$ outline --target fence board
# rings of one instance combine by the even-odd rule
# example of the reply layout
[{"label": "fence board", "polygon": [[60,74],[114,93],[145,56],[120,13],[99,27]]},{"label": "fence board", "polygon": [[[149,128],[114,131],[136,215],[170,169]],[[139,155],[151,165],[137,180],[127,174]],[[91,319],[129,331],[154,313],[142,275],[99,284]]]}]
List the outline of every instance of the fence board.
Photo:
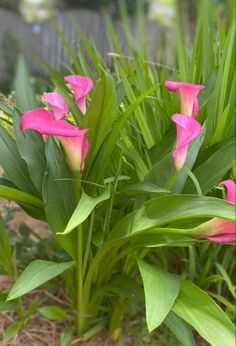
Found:
[{"label": "fence board", "polygon": [[[38,51],[53,67],[60,69],[65,64],[71,64],[66,51],[51,22],[46,22],[39,24],[35,23],[33,24],[25,23],[19,14],[10,11],[5,9],[0,9],[0,72],[1,76],[6,76],[11,59],[9,59],[9,55],[13,55],[12,59],[15,60],[16,42],[24,53],[31,73],[43,73],[43,68],[36,57],[33,51]],[[89,10],[74,10],[67,10],[59,13],[56,19],[67,38],[73,51],[76,53],[79,49],[78,42],[81,40],[73,25],[79,25],[86,36],[89,40],[94,41],[98,50],[104,59],[108,61],[107,53],[110,51],[103,17],[100,13]],[[154,23],[146,20],[147,40],[147,46],[149,58],[155,57],[156,62],[158,57],[158,45],[160,44],[161,32],[159,27]],[[114,26],[120,40],[121,46],[125,54],[128,54],[127,44],[120,20],[115,20]],[[135,44],[139,43],[135,18],[130,18],[130,24]]]}]

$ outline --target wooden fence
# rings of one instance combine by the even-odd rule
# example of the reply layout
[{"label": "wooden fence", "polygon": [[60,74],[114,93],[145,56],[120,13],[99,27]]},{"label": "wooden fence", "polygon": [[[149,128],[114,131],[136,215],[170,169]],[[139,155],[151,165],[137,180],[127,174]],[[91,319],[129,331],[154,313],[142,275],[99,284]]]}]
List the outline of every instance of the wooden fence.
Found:
[{"label": "wooden fence", "polygon": [[[0,75],[5,77],[10,64],[15,64],[17,52],[20,48],[24,53],[31,73],[43,73],[43,68],[33,52],[37,51],[54,67],[60,69],[62,65],[70,63],[70,61],[64,46],[54,29],[53,25],[50,21],[39,24],[36,23],[32,24],[26,23],[19,14],[4,9],[0,9]],[[101,53],[105,60],[110,59],[107,54],[110,50],[103,16],[99,13],[88,10],[67,10],[59,13],[56,19],[64,33],[66,34],[70,46],[74,52],[78,52],[78,43],[80,38],[74,27],[77,22],[88,39],[94,41],[99,52]],[[146,20],[146,30],[147,34],[146,41],[149,57],[158,62],[158,49],[161,39],[161,32],[156,23]],[[125,53],[127,53],[127,44],[120,20],[114,20],[114,27],[120,39],[121,46]],[[137,27],[135,18],[130,18],[130,22],[134,40],[138,45],[139,41],[137,31]]]}]

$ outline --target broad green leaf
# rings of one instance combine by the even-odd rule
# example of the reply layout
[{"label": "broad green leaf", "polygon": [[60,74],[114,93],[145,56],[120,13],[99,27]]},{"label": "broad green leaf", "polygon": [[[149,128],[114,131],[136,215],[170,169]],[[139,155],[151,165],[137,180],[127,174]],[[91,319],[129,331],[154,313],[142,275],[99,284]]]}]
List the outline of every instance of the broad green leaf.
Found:
[{"label": "broad green leaf", "polygon": [[59,307],[55,306],[45,306],[38,309],[40,314],[44,317],[50,320],[57,321],[65,320],[69,317],[68,316],[66,312],[66,311]]},{"label": "broad green leaf", "polygon": [[43,202],[39,199],[36,197],[11,187],[6,186],[11,184],[6,180],[4,182],[2,178],[0,182],[6,184],[4,185],[0,185],[0,198],[2,198],[14,201],[18,203],[29,215],[33,217],[41,220],[45,220],[44,207]]},{"label": "broad green leaf", "polygon": [[190,327],[179,317],[174,313],[170,311],[164,322],[166,325],[178,339],[181,343],[184,346],[196,346],[196,344]]},{"label": "broad green leaf", "polygon": [[114,81],[111,75],[107,73],[103,73],[99,81],[95,90],[91,101],[88,109],[84,118],[83,128],[89,128],[88,136],[90,140],[90,144],[88,156],[86,160],[87,169],[91,169],[90,168],[95,157],[105,138],[111,130],[112,125],[115,120],[117,116],[118,110],[116,98],[116,94]]},{"label": "broad green leaf", "polygon": [[220,346],[224,345],[231,346],[235,346],[235,330],[234,326],[228,317],[214,301],[203,291],[198,287],[189,281],[183,281],[180,293],[173,306],[172,310],[179,316],[196,329],[199,334],[208,342],[213,346]]},{"label": "broad green leaf", "polygon": [[13,119],[14,117],[14,127],[17,147],[21,156],[25,161],[32,180],[40,195],[42,194],[42,182],[46,167],[45,146],[43,138],[40,134],[35,131],[25,131],[23,134],[20,130],[20,116],[19,112],[15,109]]},{"label": "broad green leaf", "polygon": [[15,321],[7,327],[3,334],[2,341],[5,343],[9,342],[18,332],[20,329],[22,325],[22,321]]},{"label": "broad green leaf", "polygon": [[124,274],[118,274],[113,277],[111,281],[105,288],[107,290],[111,291],[115,293],[121,297],[130,298],[132,298],[141,302],[144,302],[144,297],[143,290],[140,284],[135,280],[128,275]]},{"label": "broad green leaf", "polygon": [[160,325],[167,316],[172,306],[180,291],[181,285],[180,277],[176,275],[166,272],[156,266],[148,264],[144,261],[138,261],[138,263],[143,282],[144,288],[145,297],[146,313],[146,319],[149,332],[153,331],[156,328]]},{"label": "broad green leaf", "polygon": [[[221,143],[222,144],[216,152],[215,152],[209,157],[201,165],[196,168],[193,172],[199,183],[201,187],[203,194],[207,194],[214,186],[217,186],[227,172],[232,167],[232,163],[234,159],[235,153],[235,138],[231,138],[231,139]],[[189,178],[184,188],[184,193],[191,193],[195,192],[195,188],[191,180]]]},{"label": "broad green leaf", "polygon": [[109,236],[108,240],[123,238],[136,235],[140,232],[148,229],[161,228],[161,226],[167,225],[171,223],[183,221],[183,225],[188,220],[202,220],[215,217],[231,220],[235,220],[235,208],[232,204],[220,199],[211,197],[205,197],[193,195],[166,195],[146,202],[141,208],[132,212],[119,221],[114,227]]},{"label": "broad green leaf", "polygon": [[59,233],[62,234],[67,234],[69,233],[79,225],[85,221],[91,213],[94,208],[101,202],[106,200],[110,198],[110,188],[107,188],[100,196],[96,197],[92,197],[88,195],[83,191],[78,205],[75,210],[66,227],[64,231],[65,232]]},{"label": "broad green leaf", "polygon": [[38,106],[37,103],[30,81],[28,72],[25,61],[23,57],[24,56],[20,56],[17,63],[16,70],[15,82],[16,96],[16,105],[18,109],[23,112],[26,111],[32,110]]},{"label": "broad green leaf", "polygon": [[[46,146],[47,170],[43,182],[43,197],[45,205],[45,213],[48,221],[54,233],[60,232],[64,231],[76,207],[75,184],[74,178],[70,170],[63,154],[59,147],[56,143],[54,139],[49,137]],[[75,239],[76,234],[72,234],[64,236],[58,235],[56,237],[60,245],[74,258],[75,252],[74,245],[76,244]]]},{"label": "broad green leaf", "polygon": [[31,180],[25,161],[21,157],[18,151],[16,143],[6,130],[0,126],[0,148],[1,146],[0,155],[0,162],[3,169],[6,175],[17,187],[23,191],[36,196],[39,195]]},{"label": "broad green leaf", "polygon": [[0,301],[0,312],[7,311],[17,310],[19,307],[19,302],[17,301],[13,301],[15,302],[11,301],[7,302],[3,301]]},{"label": "broad green leaf", "polygon": [[23,295],[40,286],[46,282],[52,279],[61,274],[65,271],[74,266],[74,261],[69,262],[61,263],[40,260],[36,260],[31,262],[21,274],[8,294],[7,301],[18,298]]},{"label": "broad green leaf", "polygon": [[142,183],[129,185],[120,191],[123,193],[123,192],[129,194],[144,194],[149,193],[154,194],[161,193],[165,193],[169,192],[165,189],[154,184],[146,182]]},{"label": "broad green leaf", "polygon": [[12,258],[11,253],[10,243],[8,235],[8,232],[5,226],[4,222],[2,218],[0,218],[0,267],[2,266],[5,271],[9,276],[13,276],[14,273],[13,266]]},{"label": "broad green leaf", "polygon": [[166,228],[156,228],[149,230],[145,230],[139,233],[135,237],[132,241],[132,247],[152,247],[169,246],[174,247],[178,246],[182,247],[185,246],[189,246],[194,244],[199,241],[194,238],[195,233],[195,229],[173,229],[165,227]]},{"label": "broad green leaf", "polygon": [[38,198],[29,194],[16,189],[11,187],[0,185],[0,198],[8,199],[11,200],[15,201],[19,203],[23,203],[31,205],[38,208],[43,209],[43,202]]}]

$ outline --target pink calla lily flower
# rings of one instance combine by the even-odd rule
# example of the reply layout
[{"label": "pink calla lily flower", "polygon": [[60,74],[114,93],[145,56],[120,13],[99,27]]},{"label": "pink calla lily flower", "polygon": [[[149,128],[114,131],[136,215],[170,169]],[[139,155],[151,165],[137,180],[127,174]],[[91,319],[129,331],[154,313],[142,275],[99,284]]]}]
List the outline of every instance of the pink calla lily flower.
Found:
[{"label": "pink calla lily flower", "polygon": [[78,171],[83,169],[84,162],[88,149],[88,140],[86,137],[87,128],[82,130],[64,120],[55,120],[48,111],[43,108],[39,108],[32,111],[26,112],[23,115],[21,119],[20,124],[21,131],[32,130],[37,131],[43,135],[53,135],[58,137],[63,146],[67,156],[69,164],[73,170]]},{"label": "pink calla lily flower", "polygon": [[[236,222],[232,221],[222,220],[224,219],[213,218],[213,219],[201,225],[197,229],[197,233],[200,239],[206,239],[213,242],[222,243],[226,243],[236,241]],[[226,196],[227,201],[233,204],[236,204],[236,185],[234,181],[230,180],[225,180],[218,185],[225,186],[227,190],[227,198]]]},{"label": "pink calla lily flower", "polygon": [[225,180],[218,185],[226,187],[227,191],[226,199],[233,204],[236,204],[236,185],[234,181],[232,180]]},{"label": "pink calla lily flower", "polygon": [[199,93],[204,87],[203,85],[198,85],[189,83],[175,82],[167,80],[165,83],[165,87],[169,90],[173,92],[178,92],[180,96],[181,112],[181,113],[190,117],[195,117],[198,113],[199,110],[198,101],[197,97]]},{"label": "pink calla lily flower", "polygon": [[190,143],[191,142],[196,138],[198,137],[201,132],[202,127],[201,126],[195,119],[185,115],[181,114],[176,114],[172,116],[172,120],[176,123],[177,128],[177,132],[176,149],[173,151],[172,156],[173,157],[176,169],[178,171],[182,168],[185,162],[187,157],[188,147]]},{"label": "pink calla lily flower", "polygon": [[86,112],[86,96],[90,91],[93,87],[93,82],[90,78],[83,76],[73,75],[68,76],[64,77],[65,81],[68,82],[68,83],[70,87],[74,92],[75,99],[78,106],[82,113],[85,114]]},{"label": "pink calla lily flower", "polygon": [[61,95],[57,92],[48,92],[50,93],[46,93],[42,96],[43,100],[47,102],[51,107],[53,115],[56,120],[58,120],[62,119],[66,117],[66,114],[69,110],[69,108],[67,104]]}]

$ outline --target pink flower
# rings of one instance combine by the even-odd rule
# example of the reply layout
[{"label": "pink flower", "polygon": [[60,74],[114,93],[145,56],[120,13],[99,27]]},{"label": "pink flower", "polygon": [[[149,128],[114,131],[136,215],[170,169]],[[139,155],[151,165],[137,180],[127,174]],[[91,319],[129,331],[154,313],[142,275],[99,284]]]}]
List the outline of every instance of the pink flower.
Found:
[{"label": "pink flower", "polygon": [[234,181],[232,180],[226,180],[222,182],[218,185],[221,186],[225,186],[227,190],[227,195],[226,197],[227,201],[228,201],[233,204],[236,204],[236,185]]},{"label": "pink flower", "polygon": [[172,116],[172,120],[176,123],[177,127],[177,134],[176,149],[173,151],[172,156],[173,157],[176,169],[178,171],[182,168],[185,162],[187,157],[188,147],[191,141],[193,141],[201,132],[201,126],[195,119],[183,114],[176,114]]},{"label": "pink flower", "polygon": [[41,97],[49,104],[50,104],[54,118],[56,119],[54,120],[59,120],[65,118],[66,116],[66,114],[69,110],[69,108],[67,104],[61,95],[57,92],[48,92],[50,93],[46,93]]},{"label": "pink flower", "polygon": [[84,162],[88,149],[88,141],[86,137],[87,128],[82,130],[62,119],[56,120],[52,117],[51,113],[43,108],[39,108],[32,111],[26,112],[23,115],[21,119],[20,124],[21,131],[29,130],[33,130],[37,131],[43,135],[53,135],[58,137],[64,148],[70,165],[73,170],[78,171],[83,169]]},{"label": "pink flower", "polygon": [[86,96],[90,91],[93,87],[93,82],[90,78],[83,76],[73,75],[68,76],[64,77],[65,81],[68,82],[70,87],[74,92],[75,99],[78,106],[82,113],[85,114],[86,112]]},{"label": "pink flower", "polygon": [[[236,222],[232,221],[222,220],[224,219],[213,218],[213,219],[201,225],[196,229],[198,234],[199,238],[206,239],[215,242],[221,243],[232,242],[236,240]],[[227,190],[227,201],[233,204],[236,204],[236,184],[231,180],[225,180],[218,185],[225,186]]]},{"label": "pink flower", "polygon": [[204,87],[203,85],[198,85],[189,83],[175,82],[167,80],[165,83],[165,87],[169,90],[173,92],[178,92],[180,96],[180,97],[181,110],[180,113],[191,117],[195,117],[198,113],[199,109],[198,105],[198,101],[197,97],[201,89],[205,88]]}]

